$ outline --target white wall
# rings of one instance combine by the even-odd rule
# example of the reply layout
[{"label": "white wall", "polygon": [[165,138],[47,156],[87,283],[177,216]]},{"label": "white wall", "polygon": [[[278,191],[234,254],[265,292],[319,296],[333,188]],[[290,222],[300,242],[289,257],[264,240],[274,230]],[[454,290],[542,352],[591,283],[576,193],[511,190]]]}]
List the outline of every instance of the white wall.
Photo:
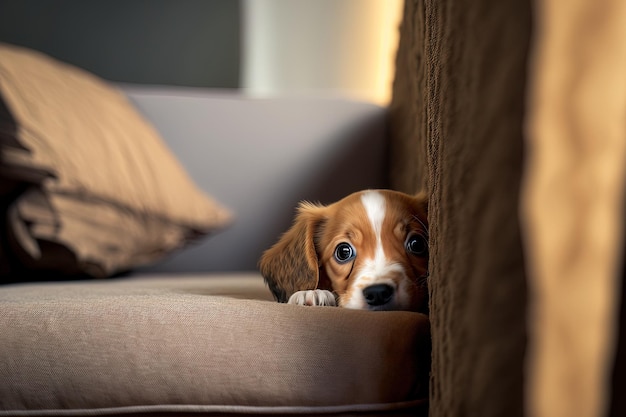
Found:
[{"label": "white wall", "polygon": [[389,101],[403,0],[242,0],[243,21],[242,84],[251,94],[261,95],[317,93],[348,96],[384,105]]}]

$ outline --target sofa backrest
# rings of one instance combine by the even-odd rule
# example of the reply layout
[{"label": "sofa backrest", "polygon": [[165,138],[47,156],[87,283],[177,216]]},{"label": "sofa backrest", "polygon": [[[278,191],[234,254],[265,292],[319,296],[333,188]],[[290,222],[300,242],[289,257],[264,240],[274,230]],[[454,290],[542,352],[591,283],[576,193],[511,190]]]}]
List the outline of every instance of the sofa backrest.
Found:
[{"label": "sofa backrest", "polygon": [[147,116],[162,135],[171,149],[199,186],[231,210],[235,217],[231,226],[160,262],[144,269],[150,271],[227,271],[256,269],[258,259],[264,250],[270,247],[291,224],[295,208],[300,200],[329,203],[360,189],[386,187],[386,108],[372,104],[333,97],[295,97],[255,98],[236,92],[183,88],[122,85],[123,89],[143,114]]}]

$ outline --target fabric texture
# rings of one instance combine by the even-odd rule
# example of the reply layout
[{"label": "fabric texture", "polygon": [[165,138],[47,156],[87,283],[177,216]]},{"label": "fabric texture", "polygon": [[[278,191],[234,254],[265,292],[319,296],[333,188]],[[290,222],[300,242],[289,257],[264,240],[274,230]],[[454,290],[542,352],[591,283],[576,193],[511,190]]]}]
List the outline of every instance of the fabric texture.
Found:
[{"label": "fabric texture", "polygon": [[430,192],[430,293],[433,348],[430,413],[433,417],[454,415],[562,417],[571,415],[593,417],[624,414],[623,386],[610,386],[624,381],[624,347],[617,346],[618,325],[624,273],[624,205],[626,153],[626,79],[626,4],[620,1],[597,2],[576,0],[564,8],[562,2],[492,1],[465,2],[412,0],[406,2],[392,106],[392,185],[409,193],[425,188]]},{"label": "fabric texture", "polygon": [[1,176],[6,185],[1,191],[7,215],[8,244],[21,265],[30,270],[102,277],[154,261],[228,224],[231,213],[196,185],[166,146],[155,129],[140,115],[121,93],[104,81],[86,72],[30,50],[0,44],[0,153],[2,160]]},{"label": "fabric texture", "polygon": [[372,312],[326,307],[306,307],[274,303],[259,273],[216,275],[169,275],[101,281],[88,280],[74,283],[18,284],[0,287],[0,380],[0,415],[74,414],[128,414],[156,412],[231,412],[237,414],[351,414],[396,411],[416,414],[424,410],[427,402],[430,339],[428,318],[423,314],[404,312]]},{"label": "fabric texture", "polygon": [[[537,417],[606,416],[611,399],[610,382],[614,360],[619,306],[623,272],[624,197],[626,173],[626,3],[619,0],[597,2],[586,0],[568,2],[566,16],[559,1],[549,0],[537,4],[536,32],[530,69],[532,77],[528,97],[528,146],[530,150],[524,187],[523,214],[529,259],[529,284],[534,296],[530,304],[530,340],[527,367],[527,393],[529,414]],[[624,386],[612,392],[622,404],[622,411],[613,415],[624,415]]]},{"label": "fabric texture", "polygon": [[429,213],[430,257],[430,313],[433,342],[433,372],[431,382],[430,413],[432,417],[474,415],[487,416],[524,416],[524,360],[526,336],[526,278],[518,212],[523,158],[523,131],[527,60],[531,23],[530,2],[517,0],[460,2],[452,1],[408,0],[405,5],[391,112],[397,126],[392,129],[393,164],[397,164],[392,180],[393,187],[406,192],[415,192],[426,187],[430,195]]}]

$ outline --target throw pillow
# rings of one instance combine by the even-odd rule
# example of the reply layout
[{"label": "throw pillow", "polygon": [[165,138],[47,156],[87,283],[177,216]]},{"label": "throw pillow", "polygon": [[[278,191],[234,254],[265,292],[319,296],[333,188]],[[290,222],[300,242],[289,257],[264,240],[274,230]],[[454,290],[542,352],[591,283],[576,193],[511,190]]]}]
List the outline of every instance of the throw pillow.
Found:
[{"label": "throw pillow", "polygon": [[205,192],[198,188],[152,126],[114,86],[92,74],[32,50],[0,43],[0,192],[6,232],[2,236],[2,272],[23,268],[34,273],[104,277],[158,260],[198,239],[227,225],[231,217],[230,212]]}]

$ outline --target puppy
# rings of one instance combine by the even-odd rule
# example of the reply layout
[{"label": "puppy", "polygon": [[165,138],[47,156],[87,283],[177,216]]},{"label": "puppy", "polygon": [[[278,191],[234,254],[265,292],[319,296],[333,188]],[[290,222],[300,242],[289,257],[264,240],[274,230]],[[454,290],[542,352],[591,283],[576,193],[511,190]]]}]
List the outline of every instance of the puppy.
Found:
[{"label": "puppy", "polygon": [[301,305],[325,305],[368,310],[402,310],[428,312],[428,294],[427,289],[428,259],[427,198],[422,194],[414,196],[390,190],[367,190],[352,194],[337,202],[326,206],[303,202],[299,206],[293,226],[271,248],[264,252],[259,262],[260,271],[277,301]]}]

